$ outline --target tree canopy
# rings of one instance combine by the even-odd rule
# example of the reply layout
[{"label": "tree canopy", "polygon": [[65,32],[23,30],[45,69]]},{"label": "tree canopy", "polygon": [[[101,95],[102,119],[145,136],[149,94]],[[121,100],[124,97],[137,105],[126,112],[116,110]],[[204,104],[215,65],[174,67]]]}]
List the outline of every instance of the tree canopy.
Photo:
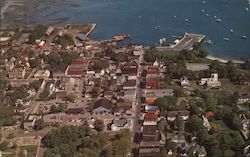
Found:
[{"label": "tree canopy", "polygon": [[64,126],[57,129],[54,129],[47,133],[42,140],[42,143],[48,148],[45,153],[44,157],[91,157],[99,157],[101,154],[103,157],[116,156],[120,156],[125,157],[131,150],[132,145],[131,140],[131,135],[129,130],[122,130],[115,135],[114,138],[111,138],[107,135],[102,133],[94,134],[86,123],[81,126]]}]

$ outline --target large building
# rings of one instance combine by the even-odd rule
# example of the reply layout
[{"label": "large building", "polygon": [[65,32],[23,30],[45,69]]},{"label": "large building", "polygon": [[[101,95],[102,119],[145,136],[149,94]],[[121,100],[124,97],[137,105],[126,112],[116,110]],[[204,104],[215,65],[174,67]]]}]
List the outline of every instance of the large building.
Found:
[{"label": "large building", "polygon": [[11,70],[8,72],[8,75],[11,80],[12,79],[23,79],[25,75],[26,72],[24,68],[15,68]]}]

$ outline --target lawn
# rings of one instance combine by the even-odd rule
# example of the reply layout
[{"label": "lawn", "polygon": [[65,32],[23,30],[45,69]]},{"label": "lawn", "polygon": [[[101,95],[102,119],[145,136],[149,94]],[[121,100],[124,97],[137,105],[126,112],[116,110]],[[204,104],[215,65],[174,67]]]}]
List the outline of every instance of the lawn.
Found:
[{"label": "lawn", "polygon": [[36,156],[37,148],[37,146],[35,145],[31,145],[29,146],[21,146],[19,147],[20,151],[19,150],[20,154],[19,156],[21,157],[25,157],[23,153],[26,149],[27,151],[28,156]]}]

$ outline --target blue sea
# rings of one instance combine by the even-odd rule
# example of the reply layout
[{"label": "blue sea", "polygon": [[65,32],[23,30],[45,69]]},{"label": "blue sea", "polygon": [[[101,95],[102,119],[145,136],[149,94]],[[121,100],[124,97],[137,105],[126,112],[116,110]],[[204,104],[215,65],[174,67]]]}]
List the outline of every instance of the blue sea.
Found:
[{"label": "blue sea", "polygon": [[[165,37],[170,42],[175,40],[171,35],[183,35],[185,32],[206,34],[206,40],[210,39],[216,43],[212,45],[203,44],[209,50],[210,54],[219,57],[231,58],[235,59],[244,58],[250,58],[250,6],[248,0],[162,0],[52,0],[50,1],[42,1],[37,5],[38,13],[31,17],[27,17],[26,22],[31,23],[35,22],[42,23],[50,23],[53,21],[63,18],[65,20],[61,23],[57,23],[54,25],[61,25],[75,23],[96,23],[97,27],[92,34],[92,38],[97,39],[104,39],[109,38],[115,35],[127,33],[131,35],[131,39],[127,41],[130,43],[137,43],[145,45],[150,45],[159,42],[159,39]],[[155,26],[160,26],[159,30],[154,29]],[[216,18],[221,19],[221,22],[216,22]],[[229,41],[225,41],[224,38],[229,38]],[[246,36],[247,38],[243,40],[242,36]],[[229,32],[232,28],[233,33]],[[249,11],[245,9],[249,7]]]}]

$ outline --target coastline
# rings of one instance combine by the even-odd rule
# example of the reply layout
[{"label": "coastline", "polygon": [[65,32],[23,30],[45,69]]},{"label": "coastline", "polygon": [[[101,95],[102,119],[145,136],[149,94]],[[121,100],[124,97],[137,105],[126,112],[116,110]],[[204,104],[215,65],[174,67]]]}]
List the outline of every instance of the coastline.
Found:
[{"label": "coastline", "polygon": [[232,62],[236,64],[241,64],[245,62],[243,60],[235,59],[229,59],[217,57],[210,55],[209,54],[206,58],[210,60],[216,61],[214,60],[216,60],[222,63],[226,63],[231,60]]},{"label": "coastline", "polygon": [[3,2],[3,5],[1,7],[1,14],[0,15],[1,19],[4,19],[4,14],[5,12],[12,3],[12,1],[11,0],[5,1],[7,0],[3,0],[2,4]]}]

